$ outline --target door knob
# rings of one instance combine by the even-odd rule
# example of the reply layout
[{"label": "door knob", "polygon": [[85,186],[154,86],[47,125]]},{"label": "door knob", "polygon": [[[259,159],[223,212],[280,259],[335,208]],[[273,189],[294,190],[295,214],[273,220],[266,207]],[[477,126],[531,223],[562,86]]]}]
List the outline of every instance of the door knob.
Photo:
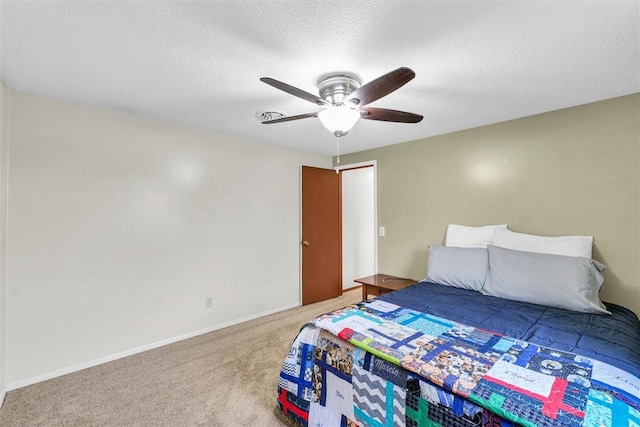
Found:
[{"label": "door knob", "polygon": [[309,241],[304,240],[303,242],[302,240],[302,245],[304,246],[308,246],[310,245]]}]

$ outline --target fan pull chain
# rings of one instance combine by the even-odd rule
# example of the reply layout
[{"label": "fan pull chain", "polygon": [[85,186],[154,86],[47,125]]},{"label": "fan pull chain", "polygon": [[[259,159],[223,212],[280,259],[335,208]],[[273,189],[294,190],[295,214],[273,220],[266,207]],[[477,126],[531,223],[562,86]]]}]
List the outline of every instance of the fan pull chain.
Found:
[{"label": "fan pull chain", "polygon": [[[336,164],[339,165],[340,163],[340,150],[339,143],[340,137],[336,135]],[[338,173],[338,170],[336,170],[336,173]]]}]

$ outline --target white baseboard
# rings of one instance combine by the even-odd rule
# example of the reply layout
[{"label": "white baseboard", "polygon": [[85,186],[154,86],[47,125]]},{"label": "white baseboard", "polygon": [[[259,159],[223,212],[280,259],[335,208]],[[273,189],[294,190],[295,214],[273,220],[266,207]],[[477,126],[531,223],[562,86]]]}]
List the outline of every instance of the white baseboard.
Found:
[{"label": "white baseboard", "polygon": [[286,310],[292,308],[299,307],[300,303],[295,303],[268,311],[248,316],[224,323],[179,335],[177,336],[134,348],[110,355],[71,366],[26,379],[7,384],[0,397],[4,398],[6,392],[58,377],[126,357],[156,348],[194,337],[248,321]]},{"label": "white baseboard", "polygon": [[7,391],[6,388],[2,388],[0,391],[0,408],[1,408],[4,402],[4,400],[6,396]]}]

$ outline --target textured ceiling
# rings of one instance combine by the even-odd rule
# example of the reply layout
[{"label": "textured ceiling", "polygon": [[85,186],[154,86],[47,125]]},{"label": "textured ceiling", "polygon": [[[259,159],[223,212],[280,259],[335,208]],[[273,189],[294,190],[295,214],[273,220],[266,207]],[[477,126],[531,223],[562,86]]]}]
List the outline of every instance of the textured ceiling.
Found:
[{"label": "textured ceiling", "polygon": [[365,83],[402,65],[415,70],[416,78],[397,91],[369,105],[414,112],[425,116],[420,124],[399,124],[361,120],[341,142],[341,151],[346,153],[417,139],[633,93],[640,91],[640,2],[546,1],[401,2],[395,1],[244,1],[102,2],[40,1],[1,1],[1,73],[10,88],[124,111],[330,155],[335,153],[335,138],[314,118],[265,126],[256,119],[256,111],[277,110],[291,115],[317,111],[318,107],[260,82],[259,77],[269,76],[315,94],[318,78],[334,71],[354,73]]}]

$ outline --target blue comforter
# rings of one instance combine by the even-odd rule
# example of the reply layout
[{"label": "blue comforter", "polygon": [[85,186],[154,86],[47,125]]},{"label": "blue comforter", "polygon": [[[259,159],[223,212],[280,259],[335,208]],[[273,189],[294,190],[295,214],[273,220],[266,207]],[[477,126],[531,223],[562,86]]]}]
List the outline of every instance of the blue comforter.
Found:
[{"label": "blue comforter", "polygon": [[481,294],[473,291],[426,282],[420,282],[410,287],[380,296],[379,299],[413,309],[537,344],[574,353],[599,360],[627,371],[640,377],[640,323],[637,316],[626,308],[610,303],[604,303],[612,315],[588,314],[498,298]]}]

